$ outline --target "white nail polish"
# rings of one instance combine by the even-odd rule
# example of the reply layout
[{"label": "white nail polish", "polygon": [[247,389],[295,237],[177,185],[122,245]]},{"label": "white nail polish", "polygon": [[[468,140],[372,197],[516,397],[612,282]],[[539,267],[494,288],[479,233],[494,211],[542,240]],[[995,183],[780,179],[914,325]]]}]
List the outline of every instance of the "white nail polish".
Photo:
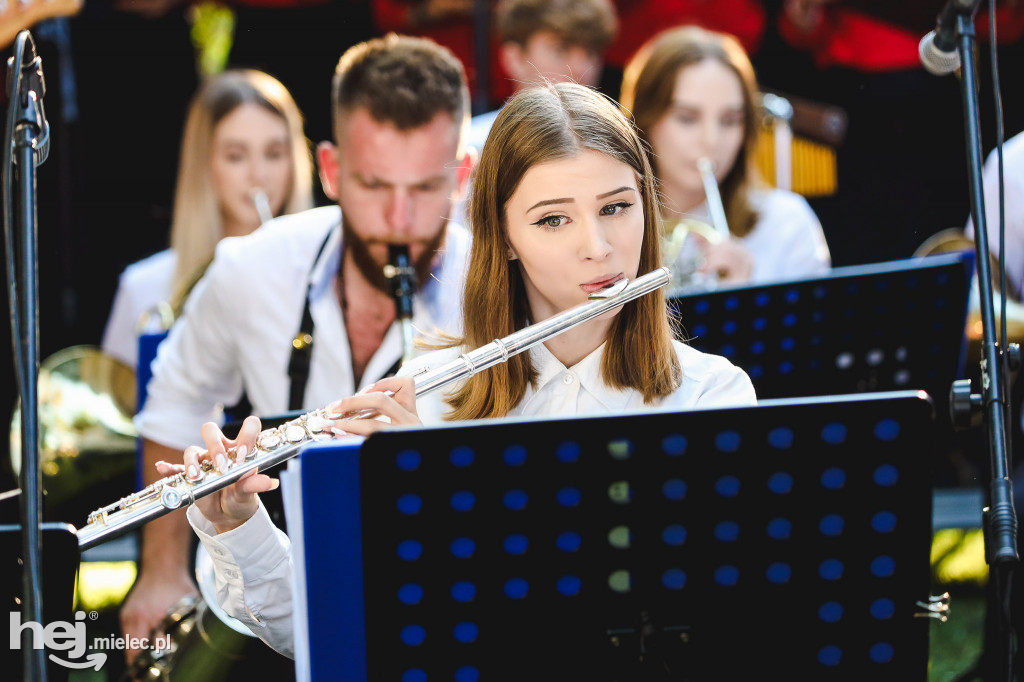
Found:
[{"label": "white nail polish", "polygon": [[198,478],[198,468],[194,465],[188,465],[188,475],[190,479],[194,479]]},{"label": "white nail polish", "polygon": [[227,471],[228,465],[227,459],[224,454],[218,454],[216,458],[217,469],[223,473]]},{"label": "white nail polish", "polygon": [[347,432],[341,429],[336,427],[332,427],[331,430],[332,433],[338,436],[345,436],[349,435]]},{"label": "white nail polish", "polygon": [[242,445],[237,448],[237,461],[244,461],[247,454],[247,446]]}]

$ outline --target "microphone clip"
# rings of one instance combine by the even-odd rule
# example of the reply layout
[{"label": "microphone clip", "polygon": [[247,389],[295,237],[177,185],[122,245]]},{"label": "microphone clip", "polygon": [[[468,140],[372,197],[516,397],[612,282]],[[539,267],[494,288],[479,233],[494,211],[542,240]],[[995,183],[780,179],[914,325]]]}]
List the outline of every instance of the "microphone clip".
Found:
[{"label": "microphone clip", "polygon": [[[35,164],[40,166],[48,157],[50,138],[50,130],[43,104],[43,98],[46,90],[41,58],[36,54],[35,45],[28,31],[23,31],[25,46],[20,66],[15,65],[16,55],[7,59],[7,89],[10,105],[15,111],[14,131],[27,126],[30,130]],[[16,154],[11,161],[17,163]]]}]

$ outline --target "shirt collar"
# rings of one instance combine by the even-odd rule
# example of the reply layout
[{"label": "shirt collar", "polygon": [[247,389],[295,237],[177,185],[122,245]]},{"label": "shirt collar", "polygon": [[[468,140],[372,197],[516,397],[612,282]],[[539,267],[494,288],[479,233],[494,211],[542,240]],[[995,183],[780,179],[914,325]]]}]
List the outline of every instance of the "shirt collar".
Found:
[{"label": "shirt collar", "polygon": [[606,385],[601,370],[601,365],[606,342],[602,344],[571,368],[566,368],[547,348],[544,344],[540,343],[530,349],[530,357],[532,365],[537,373],[536,390],[529,388],[523,401],[524,405],[537,394],[543,393],[546,386],[555,381],[561,381],[566,371],[571,371],[576,377],[582,389],[584,389],[608,411],[621,411],[625,409],[633,393],[632,389],[616,389]]}]

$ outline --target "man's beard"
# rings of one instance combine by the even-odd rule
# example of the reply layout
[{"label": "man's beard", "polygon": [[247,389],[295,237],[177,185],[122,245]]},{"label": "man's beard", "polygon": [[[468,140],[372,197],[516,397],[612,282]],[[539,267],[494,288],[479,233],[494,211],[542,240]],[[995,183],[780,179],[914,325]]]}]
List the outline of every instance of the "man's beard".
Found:
[{"label": "man's beard", "polygon": [[[385,293],[390,293],[388,281],[384,274],[382,265],[376,261],[370,251],[370,244],[356,233],[343,218],[342,224],[344,248],[350,253],[353,261],[363,278],[375,288]],[[423,251],[413,264],[416,274],[416,290],[420,291],[430,277],[433,260],[443,245],[446,230],[442,227],[435,236],[428,241],[415,242],[424,246]],[[388,244],[382,240],[375,240],[374,243]]]}]

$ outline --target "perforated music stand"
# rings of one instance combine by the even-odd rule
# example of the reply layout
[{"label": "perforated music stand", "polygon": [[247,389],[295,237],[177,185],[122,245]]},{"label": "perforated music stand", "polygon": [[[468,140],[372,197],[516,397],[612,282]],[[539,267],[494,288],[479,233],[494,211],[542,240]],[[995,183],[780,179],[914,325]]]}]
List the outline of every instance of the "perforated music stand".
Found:
[{"label": "perforated music stand", "polygon": [[782,675],[787,679],[926,680],[928,621],[915,618],[915,602],[928,598],[932,492],[927,472],[933,449],[932,403],[920,392],[767,401],[757,407],[542,421],[516,419],[382,432],[357,445],[317,444],[304,451],[286,473],[300,482],[302,517],[296,540],[298,628],[309,633],[309,648],[296,650],[300,678],[343,680],[737,680]]},{"label": "perforated music stand", "polygon": [[724,356],[748,372],[760,399],[913,389],[925,390],[935,399],[941,421],[949,422],[946,408],[951,382],[963,376],[966,347],[964,336],[974,261],[972,253],[967,251],[892,262],[835,269],[826,277],[670,297],[670,306],[683,326],[692,346],[702,351]]}]

